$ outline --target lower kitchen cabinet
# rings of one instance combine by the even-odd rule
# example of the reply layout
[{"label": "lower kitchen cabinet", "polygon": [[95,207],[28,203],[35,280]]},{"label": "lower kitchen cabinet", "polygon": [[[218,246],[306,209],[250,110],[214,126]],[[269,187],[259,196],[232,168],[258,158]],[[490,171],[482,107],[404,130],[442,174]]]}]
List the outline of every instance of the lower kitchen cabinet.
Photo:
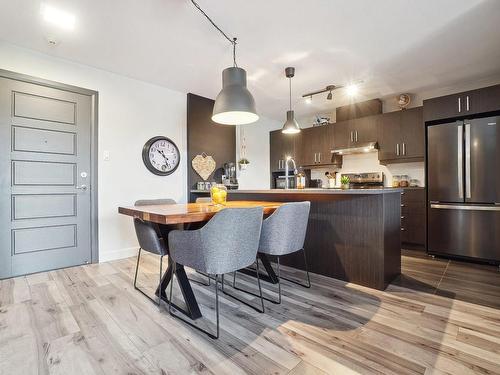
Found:
[{"label": "lower kitchen cabinet", "polygon": [[425,249],[426,235],[426,221],[425,198],[425,188],[409,188],[402,191],[401,202],[401,240],[403,248],[421,249]]}]

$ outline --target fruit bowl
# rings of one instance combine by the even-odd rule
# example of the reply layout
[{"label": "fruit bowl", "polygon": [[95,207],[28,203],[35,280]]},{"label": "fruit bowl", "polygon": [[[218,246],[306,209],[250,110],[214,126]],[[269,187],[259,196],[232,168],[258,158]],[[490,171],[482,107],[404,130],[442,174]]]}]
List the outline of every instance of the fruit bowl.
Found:
[{"label": "fruit bowl", "polygon": [[217,184],[219,185],[212,186],[210,190],[210,193],[212,204],[217,205],[225,205],[225,204],[227,200],[227,187],[221,184]]}]

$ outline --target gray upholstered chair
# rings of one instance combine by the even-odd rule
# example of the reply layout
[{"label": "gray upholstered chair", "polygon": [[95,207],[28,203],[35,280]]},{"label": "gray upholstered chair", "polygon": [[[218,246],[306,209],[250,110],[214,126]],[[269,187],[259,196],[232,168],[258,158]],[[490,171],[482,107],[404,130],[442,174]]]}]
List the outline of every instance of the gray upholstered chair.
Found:
[{"label": "gray upholstered chair", "polygon": [[[159,225],[150,222],[146,222],[136,218],[134,220],[134,225],[139,245],[137,260],[134,278],[134,288],[140,292],[150,300],[156,303],[156,301],[137,286],[137,279],[140,261],[141,253],[142,250],[161,256],[160,257],[159,278],[161,283],[163,258],[168,252],[167,246],[165,238],[168,234],[168,231],[177,228],[166,228],[162,230]],[[172,199],[145,199],[143,200],[137,200],[134,205],[136,206],[157,205],[172,204],[176,204],[176,201]],[[161,299],[159,295],[157,304],[161,306]]]},{"label": "gray upholstered chair", "polygon": [[[277,263],[278,293],[278,301],[263,297],[268,301],[279,304],[281,303],[281,279],[309,288],[311,286],[304,245],[310,209],[310,202],[293,202],[284,204],[274,211],[275,212],[263,221],[262,229],[258,253],[264,254],[276,257]],[[280,257],[298,251],[302,251],[303,253],[307,283],[305,285],[294,280],[280,276]],[[236,287],[236,271],[233,275],[233,285],[234,289],[243,290]]]},{"label": "gray upholstered chair", "polygon": [[196,198],[196,203],[211,203],[211,198],[209,197],[200,197]]},{"label": "gray upholstered chair", "polygon": [[[215,295],[217,326],[217,330],[215,335],[198,327],[192,323],[173,313],[171,302],[173,281],[170,285],[169,310],[171,315],[183,321],[213,338],[219,338],[219,306],[218,299],[219,279],[225,274],[252,265],[255,261],[259,244],[263,212],[262,206],[254,208],[228,208],[220,211],[201,229],[189,231],[172,231],[169,235],[170,256],[174,266],[174,276],[176,264],[186,266],[213,276],[215,280]],[[260,312],[264,312],[264,306],[259,277],[257,281],[261,299],[261,310],[247,304]],[[223,292],[231,297],[243,302],[236,297],[225,292],[223,287]]]}]

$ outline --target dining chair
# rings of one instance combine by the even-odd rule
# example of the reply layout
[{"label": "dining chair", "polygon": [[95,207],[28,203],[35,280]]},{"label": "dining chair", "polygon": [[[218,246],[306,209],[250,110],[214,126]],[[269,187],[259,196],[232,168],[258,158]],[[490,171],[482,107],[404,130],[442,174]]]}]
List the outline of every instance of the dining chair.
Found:
[{"label": "dining chair", "polygon": [[[134,226],[139,244],[139,248],[138,253],[134,278],[134,288],[140,292],[150,300],[156,303],[156,301],[148,295],[141,289],[137,285],[137,279],[142,249],[153,254],[160,255],[160,272],[159,276],[161,284],[163,258],[168,252],[167,246],[164,237],[168,236],[168,231],[176,228],[170,228],[168,227],[162,230],[158,224],[150,222],[146,222],[139,219],[134,219]],[[175,200],[167,198],[162,199],[147,199],[137,200],[133,206],[163,205],[170,204],[176,204]],[[161,295],[158,298],[158,305],[161,306]]]},{"label": "dining chair", "polygon": [[[294,202],[286,203],[277,208],[270,216],[263,221],[258,253],[273,256],[277,259],[278,301],[265,297],[264,299],[276,304],[281,304],[281,279],[288,281],[307,288],[311,287],[306,255],[304,245],[310,209],[310,201],[303,202]],[[280,276],[280,257],[286,255],[297,252],[302,250],[306,275],[306,284]],[[256,294],[242,289],[236,286],[236,272],[233,273],[233,288],[246,292],[255,296]],[[257,256],[257,266],[259,262],[259,258]]]},{"label": "dining chair", "polygon": [[[199,327],[182,317],[175,314],[172,309],[172,297],[173,283],[171,281],[168,312],[174,317],[201,331],[214,339],[219,338],[219,300],[218,296],[219,284],[222,275],[252,265],[255,261],[259,244],[263,212],[262,206],[252,208],[227,208],[218,212],[201,229],[189,231],[173,231],[169,233],[170,256],[174,266],[179,264],[213,276],[215,281],[216,335]],[[264,304],[260,282],[260,278],[256,278],[260,294],[261,310],[229,293],[222,288],[223,293],[255,309],[260,312],[264,312]],[[176,272],[174,267],[173,277]]]}]

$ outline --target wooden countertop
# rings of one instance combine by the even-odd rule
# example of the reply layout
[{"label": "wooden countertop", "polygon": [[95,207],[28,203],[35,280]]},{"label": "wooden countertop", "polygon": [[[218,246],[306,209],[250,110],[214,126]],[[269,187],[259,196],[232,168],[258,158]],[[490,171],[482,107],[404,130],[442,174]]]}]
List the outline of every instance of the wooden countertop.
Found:
[{"label": "wooden countertop", "polygon": [[177,204],[119,207],[118,212],[125,215],[139,218],[143,220],[163,224],[175,224],[207,221],[219,211],[225,208],[240,208],[263,207],[264,215],[269,215],[283,203],[264,201],[229,201],[223,206],[216,206],[209,203],[199,203]]}]

